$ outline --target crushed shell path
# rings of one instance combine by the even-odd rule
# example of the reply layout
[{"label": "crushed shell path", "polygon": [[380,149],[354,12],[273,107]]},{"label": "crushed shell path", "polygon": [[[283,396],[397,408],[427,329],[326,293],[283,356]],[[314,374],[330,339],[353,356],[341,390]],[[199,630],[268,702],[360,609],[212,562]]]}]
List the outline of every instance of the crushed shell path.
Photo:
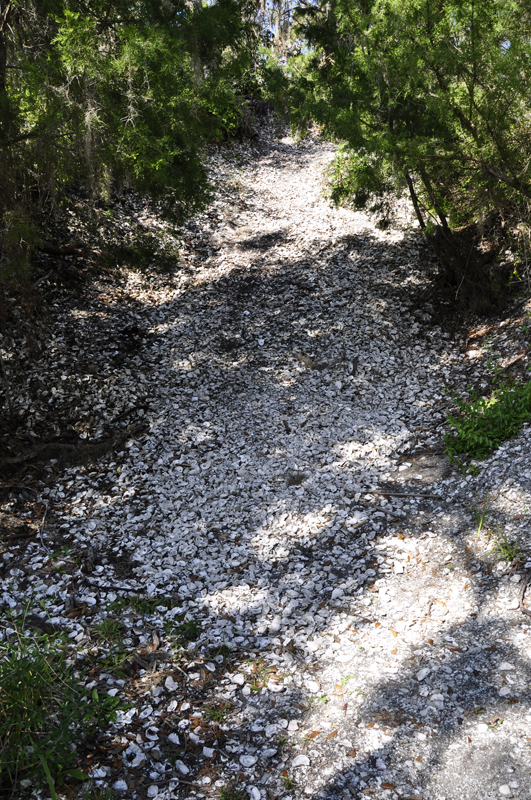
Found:
[{"label": "crushed shell path", "polygon": [[[448,402],[444,385],[463,386],[470,377],[471,361],[415,300],[425,284],[430,257],[405,205],[389,229],[380,230],[360,212],[331,209],[322,196],[322,175],[334,148],[314,140],[271,139],[261,143],[260,153],[242,149],[239,166],[214,157],[213,173],[233,187],[219,194],[206,215],[188,226],[183,260],[189,276],[142,305],[138,318],[154,335],[126,382],[149,400],[148,431],[102,465],[108,467],[106,487],[95,487],[86,468],[70,468],[48,499],[66,507],[54,519],[73,534],[77,547],[91,546],[94,569],[78,581],[75,601],[96,609],[91,625],[113,615],[129,589],[162,603],[148,615],[124,614],[125,644],[138,654],[135,677],[123,680],[110,673],[95,673],[92,683],[133,703],[105,736],[114,758],[91,766],[95,786],[112,787],[116,797],[219,797],[222,787],[238,789],[253,800],[282,798],[472,800],[502,797],[531,798],[529,701],[531,630],[516,606],[521,573],[499,559],[486,538],[478,537],[473,508],[491,486],[491,511],[526,552],[531,481],[526,431],[483,465],[478,477],[466,477],[449,468],[441,449]],[[66,615],[67,582],[59,573],[34,584],[55,623],[67,625],[83,653],[95,646],[82,619]],[[180,652],[171,628],[182,631],[183,622],[201,623],[199,637]]]}]

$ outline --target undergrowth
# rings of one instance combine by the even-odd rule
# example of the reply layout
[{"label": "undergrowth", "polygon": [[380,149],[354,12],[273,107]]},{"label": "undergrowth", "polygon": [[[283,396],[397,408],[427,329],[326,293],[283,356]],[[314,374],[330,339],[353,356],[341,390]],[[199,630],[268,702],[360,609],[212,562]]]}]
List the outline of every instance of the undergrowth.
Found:
[{"label": "undergrowth", "polygon": [[474,391],[466,400],[453,392],[449,392],[460,413],[459,415],[449,415],[447,420],[453,430],[445,436],[445,451],[449,457],[450,463],[455,462],[459,468],[465,470],[467,466],[459,456],[467,456],[473,459],[481,460],[487,457],[505,441],[518,434],[523,424],[531,420],[531,382],[520,384],[502,381],[497,377],[495,381],[495,387],[489,397],[485,397]]},{"label": "undergrowth", "polygon": [[52,798],[57,797],[55,786],[88,778],[78,767],[79,758],[75,743],[80,744],[93,738],[99,730],[115,720],[120,700],[109,696],[100,697],[95,689],[87,697],[73,672],[75,660],[70,658],[69,644],[59,635],[36,634],[28,636],[22,619],[19,623],[11,621],[10,635],[0,642],[0,784],[2,797],[21,797],[24,790],[34,790],[47,786]]},{"label": "undergrowth", "polygon": [[520,556],[518,540],[517,538],[511,545],[505,532],[503,536],[495,539],[495,549],[502,559],[511,562],[518,559]]}]

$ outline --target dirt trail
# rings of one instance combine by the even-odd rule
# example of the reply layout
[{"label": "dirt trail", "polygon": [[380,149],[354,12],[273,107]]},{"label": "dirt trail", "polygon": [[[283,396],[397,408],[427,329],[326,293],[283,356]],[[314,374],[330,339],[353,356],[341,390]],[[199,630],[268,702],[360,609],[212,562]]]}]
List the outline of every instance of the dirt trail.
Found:
[{"label": "dirt trail", "polygon": [[[166,289],[147,292],[130,278],[137,322],[151,336],[131,362],[112,373],[114,392],[149,399],[148,431],[102,464],[102,481],[85,465],[67,470],[48,500],[64,508],[53,516],[80,550],[91,544],[90,570],[77,578],[76,599],[96,609],[89,626],[66,616],[67,580],[56,573],[32,587],[47,602],[52,622],[69,626],[81,649],[91,647],[91,629],[109,615],[125,625],[122,646],[141,654],[135,673],[124,685],[111,675],[97,679],[126,694],[134,709],[121,714],[111,736],[124,747],[121,759],[102,763],[92,780],[124,797],[222,797],[226,800],[292,798],[478,800],[502,797],[530,798],[529,622],[518,611],[518,591],[526,558],[511,567],[493,546],[503,533],[526,553],[531,489],[526,431],[484,464],[476,478],[452,470],[441,450],[448,402],[444,385],[460,387],[484,377],[488,354],[483,338],[476,355],[438,326],[429,305],[417,309],[415,300],[426,285],[431,258],[407,207],[399,205],[391,226],[381,231],[363,213],[331,209],[322,196],[323,169],[334,153],[331,146],[311,139],[297,144],[288,138],[262,140],[260,152],[241,151],[239,165],[220,157],[212,163],[223,190],[205,215],[188,226],[180,273]],[[162,602],[136,614],[119,606],[130,590]],[[508,358],[514,342],[497,328],[488,344]],[[22,579],[9,595],[20,601],[26,590]]]}]

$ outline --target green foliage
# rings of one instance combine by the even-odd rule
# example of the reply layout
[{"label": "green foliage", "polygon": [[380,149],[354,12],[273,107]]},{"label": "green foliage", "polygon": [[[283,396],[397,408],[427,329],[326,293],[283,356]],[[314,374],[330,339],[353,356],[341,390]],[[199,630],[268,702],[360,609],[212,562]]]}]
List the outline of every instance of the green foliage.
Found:
[{"label": "green foliage", "polygon": [[131,658],[131,652],[119,646],[115,646],[109,654],[103,656],[99,653],[97,657],[89,657],[92,664],[97,669],[107,672],[111,672],[122,678],[127,678],[129,674],[127,666]]},{"label": "green foliage", "polygon": [[234,787],[221,787],[219,795],[219,800],[247,800],[247,795],[245,791],[238,789]]},{"label": "green foliage", "polygon": [[208,715],[213,721],[220,722],[224,722],[229,714],[228,709],[224,707],[212,708],[208,706],[205,706],[205,709]]},{"label": "green foliage", "polygon": [[74,745],[89,738],[99,730],[114,721],[120,700],[108,696],[100,697],[95,689],[88,698],[74,677],[67,647],[60,636],[34,635],[30,637],[16,630],[14,635],[0,644],[0,784],[3,788],[20,791],[20,780],[31,780],[33,789],[47,785],[53,797],[56,785],[72,780],[83,780],[87,777],[77,768],[78,756]]},{"label": "green foliage", "polygon": [[489,494],[487,490],[484,500],[481,505],[479,505],[473,509],[474,516],[475,516],[478,527],[477,531],[478,537],[483,528],[486,516],[489,512]]},{"label": "green foliage", "polygon": [[123,634],[124,626],[120,621],[110,618],[108,618],[94,626],[92,633],[93,636],[96,640],[110,642],[117,642]]},{"label": "green foliage", "polygon": [[[0,32],[0,170],[3,261],[16,264],[10,241],[22,241],[9,214],[13,208],[23,209],[14,216],[30,221],[36,205],[58,203],[74,183],[90,195],[108,194],[110,187],[129,186],[163,200],[166,212],[178,218],[202,207],[211,193],[202,155],[204,144],[232,136],[242,120],[243,102],[240,86],[253,67],[258,40],[244,0],[219,0],[210,4],[148,0],[138,5],[122,0],[112,3],[71,4],[64,0],[14,0],[5,7],[5,17]],[[31,237],[23,237],[22,253],[32,246]]]},{"label": "green foliage", "polygon": [[355,152],[341,144],[329,169],[330,199],[337,205],[349,203],[358,208],[365,208],[369,206],[371,211],[378,211],[386,195],[397,190],[397,186],[389,166],[385,161],[374,158],[371,154],[361,151]]},{"label": "green foliage", "polygon": [[507,535],[505,532],[502,538],[497,538],[495,541],[495,548],[501,557],[501,558],[510,562],[519,558],[518,540],[516,538],[512,545],[508,540]]},{"label": "green foliage", "polygon": [[286,790],[290,790],[296,787],[298,785],[297,784],[294,778],[290,776],[284,776],[283,775],[282,780],[284,787]]},{"label": "green foliage", "polygon": [[184,615],[178,623],[172,622],[165,623],[165,629],[168,634],[176,635],[180,642],[184,642],[195,641],[199,636],[202,629],[202,623],[198,620],[185,620]]},{"label": "green foliage", "polygon": [[149,598],[142,597],[138,595],[132,595],[125,598],[121,597],[108,603],[107,608],[110,613],[121,613],[124,609],[129,607],[139,614],[146,615],[153,615],[159,607],[170,610],[178,606],[180,602],[172,598],[165,598],[161,597]]},{"label": "green foliage", "polygon": [[230,659],[233,651],[224,641],[219,647],[216,647],[211,650],[211,655],[216,656],[220,655],[225,659]]},{"label": "green foliage", "polygon": [[445,435],[445,451],[449,456],[451,462],[455,461],[458,466],[463,466],[458,456],[465,455],[475,459],[484,459],[506,440],[518,434],[523,424],[531,420],[531,382],[524,384],[512,384],[500,381],[489,397],[485,397],[473,392],[467,401],[451,392],[453,400],[460,412],[459,416],[450,415],[447,420],[454,431]]},{"label": "green foliage", "polygon": [[[485,269],[488,261],[478,244],[482,225],[491,224],[498,214],[518,216],[520,206],[528,216],[531,196],[531,118],[528,111],[531,49],[531,9],[516,0],[332,0],[299,8],[296,16],[298,36],[305,37],[308,47],[288,59],[284,71],[289,86],[276,80],[294,126],[304,134],[313,119],[325,135],[345,145],[331,168],[331,198],[338,203],[351,198],[358,207],[384,201],[389,190],[408,192],[415,207],[417,218],[438,251],[448,279],[459,287],[460,296],[478,294],[497,279]],[[493,303],[502,292],[504,275],[491,293]],[[462,232],[472,225],[474,236]],[[469,265],[463,282],[464,264]]]}]

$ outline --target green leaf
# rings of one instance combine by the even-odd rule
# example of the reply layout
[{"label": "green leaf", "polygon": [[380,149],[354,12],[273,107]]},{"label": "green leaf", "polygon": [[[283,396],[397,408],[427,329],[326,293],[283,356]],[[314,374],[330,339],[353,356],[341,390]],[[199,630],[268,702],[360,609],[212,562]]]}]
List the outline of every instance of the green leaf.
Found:
[{"label": "green leaf", "polygon": [[75,779],[80,781],[84,781],[89,779],[89,775],[76,768],[77,769],[72,769],[66,770],[66,774],[71,777]]}]

